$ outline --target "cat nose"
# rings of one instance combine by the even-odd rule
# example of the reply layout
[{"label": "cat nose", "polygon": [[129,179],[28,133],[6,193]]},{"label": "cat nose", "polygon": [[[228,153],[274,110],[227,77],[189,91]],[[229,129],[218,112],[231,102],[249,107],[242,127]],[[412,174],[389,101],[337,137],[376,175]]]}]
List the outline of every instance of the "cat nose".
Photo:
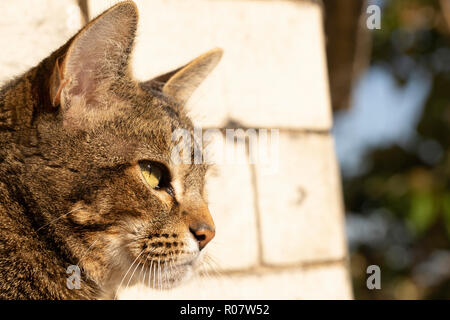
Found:
[{"label": "cat nose", "polygon": [[215,233],[214,229],[207,225],[203,224],[198,226],[192,227],[192,225],[189,229],[192,234],[193,234],[199,245],[199,249],[201,250],[214,238],[215,234]]},{"label": "cat nose", "polygon": [[207,204],[203,201],[198,202],[191,201],[193,202],[186,202],[182,204],[182,214],[186,219],[186,224],[189,228],[189,230],[197,241],[200,249],[201,250],[214,238],[215,234],[215,226],[209,210]]}]

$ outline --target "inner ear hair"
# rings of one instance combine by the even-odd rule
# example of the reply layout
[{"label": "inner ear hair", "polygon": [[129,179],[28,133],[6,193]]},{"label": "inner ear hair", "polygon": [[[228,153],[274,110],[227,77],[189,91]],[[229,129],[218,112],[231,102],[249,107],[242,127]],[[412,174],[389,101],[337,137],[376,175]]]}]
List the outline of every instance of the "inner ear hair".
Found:
[{"label": "inner ear hair", "polygon": [[63,68],[61,65],[63,62],[64,64],[63,57],[58,57],[55,61],[55,65],[52,74],[50,78],[50,89],[49,87],[50,93],[51,103],[53,107],[55,107],[59,106],[61,97],[61,92],[63,88],[67,81],[64,80],[63,75]]}]

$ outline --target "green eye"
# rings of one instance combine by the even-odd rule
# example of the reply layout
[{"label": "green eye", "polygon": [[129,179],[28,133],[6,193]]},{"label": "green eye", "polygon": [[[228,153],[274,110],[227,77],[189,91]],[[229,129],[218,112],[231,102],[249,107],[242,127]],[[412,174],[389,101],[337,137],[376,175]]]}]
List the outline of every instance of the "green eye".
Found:
[{"label": "green eye", "polygon": [[162,169],[157,165],[151,162],[147,161],[143,161],[139,163],[142,175],[144,179],[149,186],[154,189],[158,189],[162,186],[160,186],[162,178],[163,172],[162,174]]}]

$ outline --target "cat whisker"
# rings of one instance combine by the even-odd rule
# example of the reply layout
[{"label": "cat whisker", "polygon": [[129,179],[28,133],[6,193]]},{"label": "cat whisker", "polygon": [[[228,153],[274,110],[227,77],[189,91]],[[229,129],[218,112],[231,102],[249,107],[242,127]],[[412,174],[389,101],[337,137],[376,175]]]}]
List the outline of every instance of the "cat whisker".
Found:
[{"label": "cat whisker", "polygon": [[129,279],[125,289],[128,289],[128,287],[131,281],[132,280],[135,273],[140,264],[140,263],[139,261],[136,265],[136,268],[135,266],[134,270],[131,275]]},{"label": "cat whisker", "polygon": [[96,239],[88,248],[81,258],[79,260],[77,264],[78,268],[79,266],[79,265],[82,260],[93,247],[95,243],[99,241],[99,239]]},{"label": "cat whisker", "polygon": [[145,265],[148,259],[148,258],[152,252],[152,250],[149,250],[149,252],[146,258],[142,267],[141,273],[142,275],[142,270],[146,270],[144,271],[144,275],[142,281],[144,284],[145,282],[145,278],[147,270],[148,269],[145,269],[145,268]]},{"label": "cat whisker", "polygon": [[177,277],[178,278],[181,273],[180,268],[178,266],[177,267],[173,261],[172,265],[174,269],[174,273],[175,277]]},{"label": "cat whisker", "polygon": [[221,246],[228,245],[226,243],[219,241],[215,241],[215,239],[212,243],[211,241],[211,244]]},{"label": "cat whisker", "polygon": [[164,288],[165,281],[164,278],[165,273],[163,269],[163,265],[161,265],[160,268],[160,290],[162,291]]},{"label": "cat whisker", "polygon": [[[142,275],[142,271],[144,271],[144,275],[142,281],[142,283],[145,283],[145,279],[147,271],[147,269],[145,267],[146,262],[147,262],[150,255],[152,253],[157,250],[153,248],[151,248],[148,253],[144,261],[144,263],[142,267],[140,275]],[[149,276],[150,278],[150,273]],[[152,261],[151,259],[150,261]]]},{"label": "cat whisker", "polygon": [[220,265],[216,262],[212,256],[208,255],[204,256],[203,262],[209,267],[209,269],[204,271],[209,273],[209,271],[210,271],[214,272],[217,277],[223,277],[223,275],[220,270]]},{"label": "cat whisker", "polygon": [[178,271],[176,265],[175,267],[173,255],[174,254],[170,253],[171,259],[170,258],[169,263],[171,270],[171,272],[175,275],[173,276],[177,276],[178,275]]},{"label": "cat whisker", "polygon": [[212,278],[209,273],[208,270],[205,270],[202,275],[208,280],[212,280]]},{"label": "cat whisker", "polygon": [[205,261],[207,261],[211,263],[216,267],[220,269],[220,265],[216,260],[211,254],[208,254],[203,257],[207,260]]},{"label": "cat whisker", "polygon": [[153,288],[156,288],[156,265],[155,263],[153,278]]},{"label": "cat whisker", "polygon": [[148,283],[148,287],[150,287],[151,275],[152,268],[153,262],[153,260],[151,260],[149,271]]},{"label": "cat whisker", "polygon": [[66,213],[56,218],[44,225],[37,229],[36,232],[38,232],[42,229],[48,226],[58,220],[74,212],[85,208],[82,207],[77,208],[73,209]]},{"label": "cat whisker", "polygon": [[120,289],[123,283],[123,282],[131,269],[132,268],[134,264],[142,254],[142,252],[143,254],[145,249],[143,249],[140,253],[135,259],[125,274],[116,290],[116,291],[115,295],[114,300],[117,300],[117,296],[118,292]]},{"label": "cat whisker", "polygon": [[162,283],[161,272],[160,257],[158,257],[158,276],[160,291],[162,291]]},{"label": "cat whisker", "polygon": [[[143,264],[141,268],[140,275],[139,273],[139,277],[140,279],[145,269],[145,265],[147,261],[148,256],[150,253],[149,251],[149,254],[148,254],[146,259],[145,259]],[[144,274],[145,276],[145,273]]]},{"label": "cat whisker", "polygon": [[210,271],[212,267],[209,261],[205,259],[203,261],[203,265],[206,265],[206,267],[198,273],[199,277],[201,278],[202,276],[208,278],[208,279],[212,279],[212,275],[211,277]]}]

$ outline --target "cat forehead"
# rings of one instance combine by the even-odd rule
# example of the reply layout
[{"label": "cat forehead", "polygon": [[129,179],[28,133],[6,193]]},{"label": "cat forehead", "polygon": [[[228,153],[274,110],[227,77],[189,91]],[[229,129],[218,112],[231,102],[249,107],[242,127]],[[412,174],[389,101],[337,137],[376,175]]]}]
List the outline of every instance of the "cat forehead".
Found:
[{"label": "cat forehead", "polygon": [[[161,95],[144,92],[143,93],[129,94],[111,98],[110,104],[115,104],[114,108],[115,112],[108,116],[105,116],[101,123],[97,123],[91,132],[94,139],[102,141],[102,144],[116,145],[118,151],[125,150],[137,150],[141,153],[149,152],[152,153],[158,153],[166,158],[170,156],[172,148],[177,145],[182,145],[185,150],[194,150],[194,144],[198,143],[194,137],[194,127],[184,110],[168,97]],[[180,142],[178,134],[180,130],[191,137]]]},{"label": "cat forehead", "polygon": [[122,107],[121,112],[117,112],[116,123],[125,125],[126,132],[134,132],[142,135],[143,139],[147,139],[148,135],[152,136],[156,133],[165,137],[171,136],[176,130],[181,128],[193,133],[193,124],[181,106],[180,106],[172,99],[160,93],[143,91],[138,92],[121,98]]}]

